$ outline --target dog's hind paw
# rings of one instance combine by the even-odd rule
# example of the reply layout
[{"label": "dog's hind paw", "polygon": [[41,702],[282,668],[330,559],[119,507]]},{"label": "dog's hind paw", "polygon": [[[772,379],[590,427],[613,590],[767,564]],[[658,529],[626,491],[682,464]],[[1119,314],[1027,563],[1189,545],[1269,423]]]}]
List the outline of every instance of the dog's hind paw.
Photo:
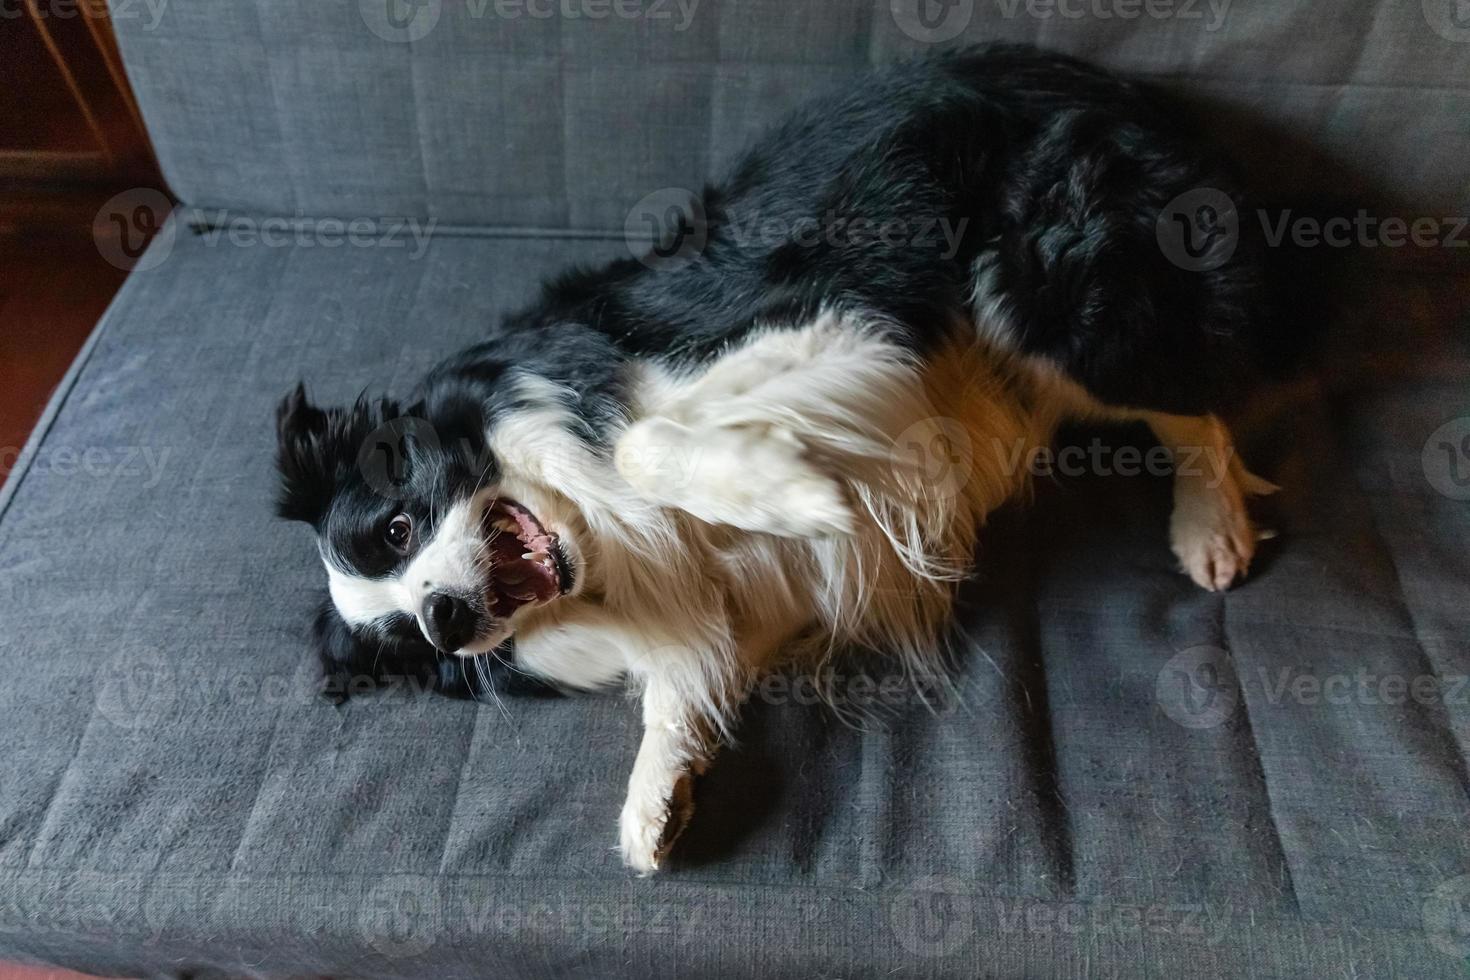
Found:
[{"label": "dog's hind paw", "polygon": [[1176,484],[1175,505],[1170,527],[1171,544],[1184,572],[1198,585],[1209,591],[1225,591],[1247,575],[1258,541],[1269,535],[1263,535],[1253,526],[1245,505],[1245,493],[1266,492],[1252,487],[1243,489],[1231,475],[1218,486],[1211,487],[1199,481],[1182,481]]},{"label": "dog's hind paw", "polygon": [[1175,536],[1174,550],[1184,572],[1198,585],[1210,591],[1225,591],[1247,574],[1254,553],[1256,536],[1254,530],[1247,526],[1243,533],[1234,529],[1217,530],[1213,529],[1193,532],[1184,537]]}]

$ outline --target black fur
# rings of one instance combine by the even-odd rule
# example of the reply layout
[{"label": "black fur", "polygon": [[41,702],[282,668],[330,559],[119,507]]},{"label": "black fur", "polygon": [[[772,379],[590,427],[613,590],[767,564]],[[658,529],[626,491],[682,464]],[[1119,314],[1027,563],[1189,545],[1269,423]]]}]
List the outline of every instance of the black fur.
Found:
[{"label": "black fur", "polygon": [[[1244,203],[1231,175],[1201,147],[1178,115],[1152,91],[1071,59],[1006,45],[918,61],[875,73],[844,95],[813,103],[755,144],[722,183],[707,188],[685,236],[704,243],[694,260],[627,259],[600,270],[574,272],[549,285],[537,306],[509,320],[496,339],[452,359],[438,377],[484,368],[485,360],[524,365],[584,393],[578,408],[594,428],[619,404],[616,365],[632,357],[701,360],[761,322],[801,324],[826,304],[873,309],[899,323],[909,343],[922,350],[943,339],[966,310],[976,256],[994,250],[1021,350],[1049,357],[1103,401],[1193,415],[1220,408],[1251,378],[1270,320],[1257,231],[1244,221],[1234,259],[1214,272],[1190,272],[1171,264],[1155,238],[1159,212],[1176,196],[1197,188],[1215,188]],[[951,257],[942,238],[886,243],[856,222],[873,229],[895,221],[922,239],[924,228],[964,229]],[[814,246],[759,233],[770,219],[789,229],[810,221],[836,234]]]},{"label": "black fur", "polygon": [[[1267,305],[1262,247],[1246,220],[1232,260],[1212,272],[1189,272],[1171,263],[1156,239],[1156,224],[1167,203],[1185,191],[1213,187],[1243,202],[1235,183],[1156,92],[1077,61],[1018,46],[995,46],[916,61],[879,72],[794,114],[741,157],[725,180],[704,190],[694,214],[649,256],[568,273],[546,286],[539,301],[433,371],[403,414],[426,419],[441,436],[438,450],[410,459],[410,479],[421,482],[403,501],[386,500],[365,484],[356,464],[363,440],[398,408],[390,402],[360,402],[350,410],[324,412],[309,406],[299,388],[281,407],[281,515],[310,522],[366,574],[390,573],[395,563],[381,553],[381,525],[398,506],[417,508],[426,520],[434,500],[494,471],[480,435],[495,418],[518,408],[510,379],[520,371],[563,385],[583,439],[605,453],[614,423],[626,413],[625,366],[635,359],[702,362],[758,325],[803,325],[825,306],[872,310],[895,323],[899,340],[922,354],[969,320],[976,259],[986,254],[1009,312],[1014,347],[1048,358],[1103,402],[1193,415],[1220,409],[1257,372],[1274,325]],[[361,663],[359,644],[381,643],[334,626],[328,605],[318,622],[317,637],[327,663]],[[896,225],[906,232],[888,241],[874,230]]]},{"label": "black fur", "polygon": [[547,684],[515,667],[513,640],[493,655],[461,658],[440,654],[425,640],[410,620],[408,630],[388,634],[352,630],[341,618],[329,597],[323,595],[311,629],[322,672],[321,696],[337,704],[355,696],[395,688],[436,693],[457,699],[490,700],[496,695],[554,697],[559,693]]},{"label": "black fur", "polygon": [[322,410],[310,404],[303,385],[299,385],[283,399],[277,409],[277,468],[281,481],[277,504],[278,517],[309,523],[319,530],[338,489],[352,483],[360,447],[371,433],[387,421],[400,416],[398,403],[387,399],[371,401],[361,397],[351,408]]}]

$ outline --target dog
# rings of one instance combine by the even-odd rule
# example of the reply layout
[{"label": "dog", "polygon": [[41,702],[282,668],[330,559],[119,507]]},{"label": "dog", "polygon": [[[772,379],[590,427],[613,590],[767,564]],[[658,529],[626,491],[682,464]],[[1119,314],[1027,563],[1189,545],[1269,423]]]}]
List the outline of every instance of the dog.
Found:
[{"label": "dog", "polygon": [[[622,859],[640,874],[659,870],[692,812],[691,780],[706,770],[752,686],[766,671],[866,649],[914,678],[938,673],[956,583],[968,576],[986,515],[1028,491],[1024,454],[1046,446],[1064,420],[1145,421],[1165,448],[1218,464],[1174,469],[1170,543],[1184,572],[1204,589],[1225,590],[1247,573],[1258,539],[1246,498],[1275,488],[1245,470],[1219,413],[1260,376],[1274,328],[1262,246],[1243,225],[1225,242],[1205,240],[1183,264],[1165,253],[1159,231],[1168,202],[1201,188],[1236,197],[1236,181],[1157,92],[1078,61],[1019,46],[989,46],[896,65],[798,111],[763,137],[643,256],[568,273],[545,286],[539,300],[433,370],[409,403],[364,398],[347,407],[318,408],[299,385],[278,407],[279,515],[313,526],[330,591],[314,630],[324,664],[338,670],[377,661],[472,663],[483,686],[514,679],[570,692],[630,684],[640,694],[644,731],[618,822]],[[374,473],[380,452],[394,473]]]}]

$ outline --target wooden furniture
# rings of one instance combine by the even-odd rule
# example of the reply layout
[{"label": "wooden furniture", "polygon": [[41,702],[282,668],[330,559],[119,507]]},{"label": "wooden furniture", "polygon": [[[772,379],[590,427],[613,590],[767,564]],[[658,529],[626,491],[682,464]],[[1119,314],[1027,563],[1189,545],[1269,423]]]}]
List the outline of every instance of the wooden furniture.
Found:
[{"label": "wooden furniture", "polygon": [[37,417],[127,272],[106,240],[109,224],[96,220],[104,203],[120,192],[161,190],[163,186],[145,130],[122,67],[106,5],[102,0],[0,0],[0,229],[0,484],[6,480]]},{"label": "wooden furniture", "polygon": [[0,184],[6,194],[54,192],[80,186],[158,184],[158,175],[144,126],[123,71],[106,6],[101,0],[18,0],[0,12],[7,25],[0,44],[0,61],[6,64],[7,83],[0,86],[0,117],[8,121],[0,131]]}]

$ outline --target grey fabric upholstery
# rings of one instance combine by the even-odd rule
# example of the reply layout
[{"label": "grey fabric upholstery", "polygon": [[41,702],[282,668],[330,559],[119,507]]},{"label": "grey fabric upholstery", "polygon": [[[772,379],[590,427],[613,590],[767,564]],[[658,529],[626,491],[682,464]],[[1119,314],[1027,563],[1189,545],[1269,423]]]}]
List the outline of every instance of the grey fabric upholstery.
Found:
[{"label": "grey fabric upholstery", "polygon": [[[1348,4],[1251,0],[1201,0],[926,0],[682,0],[626,0],[616,6],[643,16],[615,16],[611,0],[214,0],[167,4],[155,18],[142,0],[114,0],[123,50],[166,174],[178,196],[190,204],[305,216],[412,215],[437,217],[444,224],[621,230],[633,202],[660,187],[698,187],[760,127],[819,88],[832,87],[862,68],[935,48],[914,37],[946,36],[950,23],[966,27],[945,45],[992,40],[1034,41],[1122,69],[1163,77],[1200,100],[1205,120],[1284,193],[1324,187],[1360,197],[1388,186],[1417,207],[1463,208],[1470,199],[1464,164],[1470,150],[1465,106],[1470,83],[1470,44],[1447,40],[1431,24],[1453,37],[1454,0]],[[936,32],[927,33],[917,15],[920,3],[945,11]],[[561,8],[610,11],[604,18],[531,15]],[[406,26],[395,30],[383,13],[391,6]],[[1097,8],[1120,16],[1074,16]]]},{"label": "grey fabric upholstery", "polygon": [[[1165,543],[1169,483],[1153,476],[1042,479],[1034,505],[999,513],[983,539],[979,575],[963,589],[956,690],[929,708],[905,695],[881,724],[849,725],[770,687],[746,710],[741,739],[697,789],[698,815],[668,876],[630,879],[610,845],[638,734],[638,712],[620,696],[472,705],[402,692],[332,708],[316,700],[302,632],[321,576],[305,531],[270,517],[273,403],[301,375],[329,402],[377,383],[398,391],[564,265],[627,254],[622,240],[578,240],[576,231],[620,230],[630,201],[659,186],[696,184],[756,126],[815,86],[911,47],[886,5],[703,2],[686,32],[647,22],[476,18],[446,1],[434,30],[410,44],[380,40],[355,4],[197,0],[117,20],[126,58],[171,182],[187,204],[257,215],[433,216],[447,229],[426,248],[247,246],[181,229],[155,267],[128,280],[0,497],[0,747],[0,955],[115,973],[427,976],[1464,976],[1470,677],[1470,514],[1439,454],[1470,410],[1467,274],[1376,262],[1344,281],[1347,315],[1332,325],[1320,368],[1240,422],[1246,459],[1287,488],[1261,511],[1280,532],[1246,585],[1222,597],[1200,592],[1175,571]],[[1419,5],[1241,4],[1217,33],[1173,22],[1008,19],[977,3],[968,37],[1028,37],[1182,80],[1230,103],[1234,117],[1294,122],[1307,157],[1242,145],[1299,187],[1315,165],[1352,157],[1356,193],[1390,175],[1399,195],[1451,207],[1463,176],[1466,51],[1425,29]],[[1071,438],[1147,446],[1142,432],[1086,430]]]}]

